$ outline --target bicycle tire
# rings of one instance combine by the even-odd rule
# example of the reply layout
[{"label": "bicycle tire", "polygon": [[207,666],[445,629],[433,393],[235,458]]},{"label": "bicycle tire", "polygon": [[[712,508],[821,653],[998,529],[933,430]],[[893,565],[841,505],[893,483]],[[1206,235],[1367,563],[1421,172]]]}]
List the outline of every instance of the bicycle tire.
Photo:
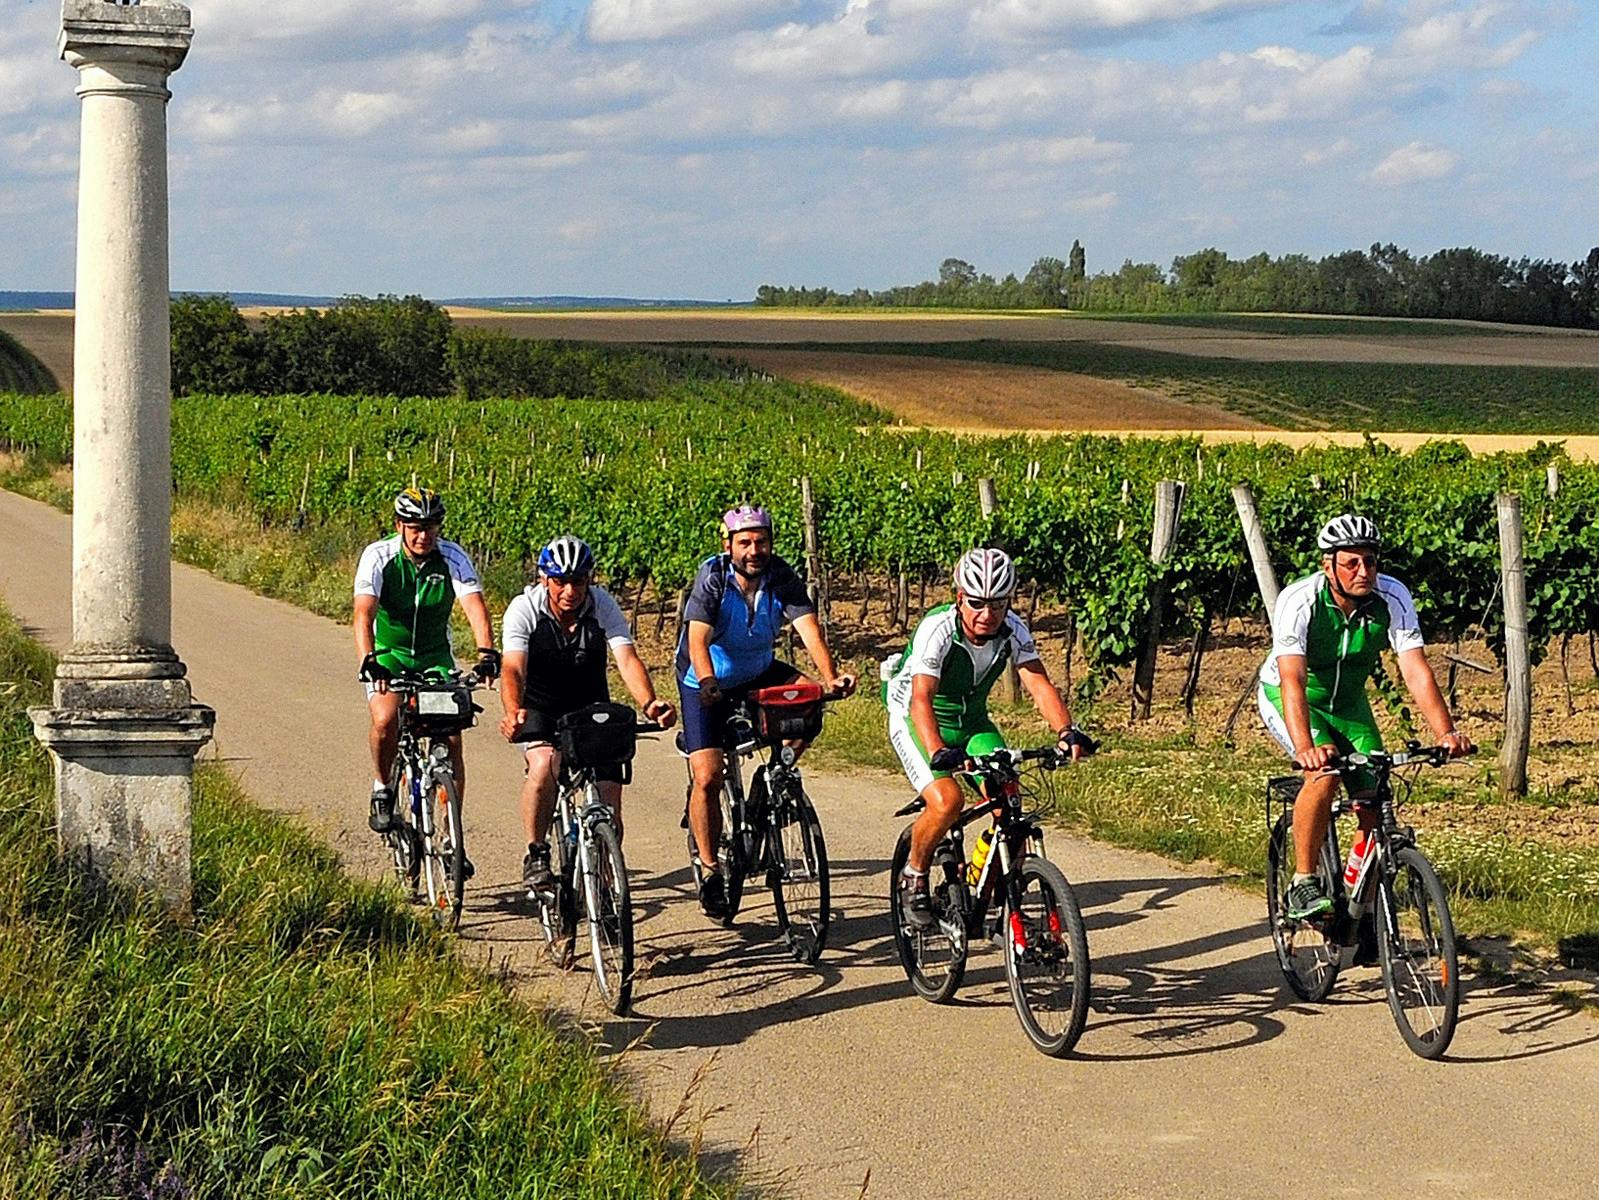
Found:
[{"label": "bicycle tire", "polygon": [[631,1003],[634,967],[634,936],[630,892],[620,840],[609,820],[596,820],[590,830],[591,863],[583,887],[586,917],[589,926],[591,963],[597,989],[610,1011],[619,1016],[627,1012]]},{"label": "bicycle tire", "polygon": [[926,930],[911,928],[901,912],[900,878],[909,854],[911,827],[907,826],[900,835],[891,860],[889,882],[889,913],[896,951],[904,972],[916,993],[933,1004],[948,1003],[963,982],[969,949],[965,923],[968,902],[959,858],[947,842],[936,848],[928,877],[938,921]]},{"label": "bicycle tire", "polygon": [[[1395,854],[1395,874],[1392,883],[1384,876],[1378,888],[1378,938],[1383,980],[1391,1013],[1406,1045],[1421,1058],[1437,1059],[1447,1051],[1458,1021],[1459,987],[1457,948],[1447,895],[1435,871],[1424,855],[1413,846],[1402,846]],[[1418,1028],[1416,1018],[1425,1017],[1425,1027]]]},{"label": "bicycle tire", "polygon": [[[1022,911],[1008,911],[1003,926],[1006,974],[1017,1016],[1033,1045],[1047,1056],[1062,1057],[1074,1047],[1086,1025],[1091,987],[1091,968],[1085,926],[1073,889],[1061,869],[1038,854],[1026,854],[1015,869],[1021,882]],[[1035,893],[1039,900],[1036,913],[1027,900]],[[1058,1015],[1060,1020],[1045,1020],[1048,1014]],[[1022,934],[1021,945],[1016,944],[1018,931]],[[1036,894],[1028,885],[1037,883]]]},{"label": "bicycle tire", "polygon": [[458,930],[464,897],[465,853],[458,791],[453,775],[446,772],[436,776],[433,789],[423,803],[430,806],[429,819],[423,830],[422,865],[426,874],[428,904],[437,925],[448,932]]},{"label": "bicycle tire", "polygon": [[[1272,830],[1268,850],[1268,869],[1266,881],[1268,921],[1278,965],[1292,992],[1301,1000],[1317,1003],[1325,1000],[1335,984],[1341,965],[1341,950],[1327,935],[1328,926],[1289,922],[1284,914],[1284,897],[1296,870],[1292,822],[1293,812],[1289,810],[1281,815]],[[1319,871],[1331,896],[1338,876],[1338,867],[1329,838],[1324,842],[1319,859]]]},{"label": "bicycle tire", "polygon": [[394,806],[390,829],[383,836],[384,843],[389,847],[397,878],[415,901],[419,885],[419,837],[412,822],[411,803],[411,777],[408,765],[402,756],[397,755],[390,776],[390,788]]},{"label": "bicycle tire", "polygon": [[767,839],[773,861],[769,874],[778,927],[787,942],[791,954],[800,964],[815,964],[825,947],[830,921],[830,885],[828,857],[822,827],[813,805],[796,781],[793,795],[771,806],[772,823]]}]

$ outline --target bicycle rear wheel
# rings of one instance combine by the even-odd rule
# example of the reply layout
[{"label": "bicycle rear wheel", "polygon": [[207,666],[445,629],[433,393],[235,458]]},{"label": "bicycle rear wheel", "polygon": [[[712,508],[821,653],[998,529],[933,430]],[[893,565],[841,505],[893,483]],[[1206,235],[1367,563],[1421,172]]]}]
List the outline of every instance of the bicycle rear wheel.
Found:
[{"label": "bicycle rear wheel", "polygon": [[1458,964],[1454,931],[1446,893],[1433,867],[1420,851],[1407,845],[1395,853],[1396,872],[1391,886],[1384,879],[1378,891],[1378,941],[1384,982],[1391,1012],[1407,1046],[1420,1057],[1436,1059],[1446,1051],[1456,1027],[1459,999]]},{"label": "bicycle rear wheel", "polygon": [[1091,985],[1091,968],[1084,922],[1072,888],[1059,868],[1037,854],[1027,854],[1016,867],[1020,895],[1007,920],[1005,966],[1014,1006],[1028,1037],[1039,1050],[1053,1058],[1067,1054],[1077,1042],[1086,1023]]},{"label": "bicycle rear wheel", "polygon": [[[1334,985],[1340,968],[1340,948],[1328,936],[1332,922],[1309,923],[1288,921],[1284,911],[1285,897],[1296,870],[1292,822],[1292,809],[1281,815],[1272,830],[1268,850],[1267,899],[1269,924],[1279,966],[1291,990],[1302,1000],[1319,1002],[1325,999]],[[1329,895],[1333,895],[1338,869],[1329,838],[1324,844],[1318,862],[1318,872]]]},{"label": "bicycle rear wheel", "polygon": [[431,793],[423,801],[426,818],[423,828],[421,866],[426,886],[426,898],[435,920],[441,928],[451,931],[458,929],[464,895],[465,857],[458,790],[452,774],[444,773],[436,776]]},{"label": "bicycle rear wheel", "polygon": [[889,910],[896,950],[902,966],[916,993],[932,1003],[944,1003],[951,999],[963,981],[967,961],[968,943],[965,923],[969,901],[961,873],[963,864],[946,842],[936,850],[929,870],[929,884],[936,922],[924,930],[909,923],[902,910],[900,880],[909,855],[911,828],[907,826],[901,833],[891,860]]},{"label": "bicycle rear wheel", "polygon": [[792,786],[792,795],[773,800],[768,840],[772,861],[769,877],[779,926],[796,961],[815,964],[825,946],[830,920],[830,886],[827,854],[819,817],[796,780]]},{"label": "bicycle rear wheel", "polygon": [[618,1016],[627,1012],[631,1001],[634,961],[633,921],[628,880],[620,843],[615,830],[607,819],[594,822],[590,832],[590,867],[583,881],[584,900],[589,929],[593,971],[597,989],[609,1009]]}]

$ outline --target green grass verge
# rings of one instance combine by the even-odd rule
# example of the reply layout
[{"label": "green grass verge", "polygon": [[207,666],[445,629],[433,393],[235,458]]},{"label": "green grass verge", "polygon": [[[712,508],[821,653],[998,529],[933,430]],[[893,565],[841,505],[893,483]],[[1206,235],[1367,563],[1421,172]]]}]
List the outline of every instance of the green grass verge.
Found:
[{"label": "green grass verge", "polygon": [[9,333],[0,329],[0,393],[47,394],[59,392],[61,387],[48,368]]},{"label": "green grass verge", "polygon": [[[1249,887],[1263,886],[1267,836],[1263,792],[1267,777],[1285,773],[1281,758],[1262,749],[1248,751],[1200,741],[1192,731],[1161,735],[1115,730],[1106,733],[1100,756],[1051,776],[1056,792],[1055,822],[1115,845],[1154,852],[1182,862],[1208,861]],[[1404,814],[1450,890],[1457,927],[1466,938],[1500,938],[1541,954],[1557,954],[1570,965],[1599,968],[1599,847],[1570,847],[1554,841],[1514,840],[1450,826],[1462,804],[1490,808],[1499,804],[1485,765],[1424,773]],[[831,767],[872,767],[897,773],[900,769],[884,734],[884,711],[875,696],[863,695],[833,707],[812,758]],[[996,722],[1019,744],[1045,744],[1050,734],[1030,709],[995,707]]]},{"label": "green grass verge", "polygon": [[982,340],[946,343],[788,343],[764,347],[773,349],[909,355],[1030,366],[1122,381],[1180,399],[1216,404],[1280,429],[1563,435],[1599,433],[1599,369],[1316,362],[1259,362],[1201,357],[1098,342],[1021,342]]},{"label": "green grass verge", "polygon": [[285,821],[251,807],[221,767],[201,768],[195,797],[195,920],[182,926],[126,896],[93,892],[55,857],[48,765],[22,709],[45,698],[51,660],[0,614],[0,785],[0,1139],[0,1196],[190,1197],[679,1197],[724,1195],[645,1121],[582,1037],[570,1036],[513,996],[506,984],[462,963],[451,941],[416,920],[395,891],[348,879],[331,850]]}]

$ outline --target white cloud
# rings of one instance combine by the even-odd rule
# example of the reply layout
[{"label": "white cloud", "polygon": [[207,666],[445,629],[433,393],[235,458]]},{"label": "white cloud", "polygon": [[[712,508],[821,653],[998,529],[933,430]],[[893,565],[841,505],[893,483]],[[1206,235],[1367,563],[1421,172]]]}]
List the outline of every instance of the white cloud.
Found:
[{"label": "white cloud", "polygon": [[1459,161],[1456,154],[1445,148],[1427,145],[1419,141],[1413,141],[1390,152],[1370,173],[1371,182],[1387,186],[1398,186],[1441,178],[1453,172]]},{"label": "white cloud", "polygon": [[971,21],[974,31],[1012,37],[1069,32],[1073,30],[1120,30],[1189,20],[1232,12],[1286,7],[1288,0],[982,0],[975,5]]},{"label": "white cloud", "polygon": [[681,37],[694,33],[724,32],[766,22],[787,15],[800,7],[800,0],[592,0],[586,24],[587,35],[596,42],[649,41]]}]

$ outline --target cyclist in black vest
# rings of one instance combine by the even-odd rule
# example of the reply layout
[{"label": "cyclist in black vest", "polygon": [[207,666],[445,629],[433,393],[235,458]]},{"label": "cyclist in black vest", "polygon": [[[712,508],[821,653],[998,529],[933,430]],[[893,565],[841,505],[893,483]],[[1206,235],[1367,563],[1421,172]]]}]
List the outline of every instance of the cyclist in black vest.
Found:
[{"label": "cyclist in black vest", "polygon": [[[674,705],[657,697],[648,670],[636,652],[628,622],[611,594],[592,582],[594,554],[581,539],[568,535],[556,538],[539,554],[539,579],[511,601],[504,617],[501,697],[504,710],[500,731],[524,753],[526,772],[520,803],[528,845],[522,877],[530,895],[551,887],[551,863],[548,833],[554,810],[560,762],[553,741],[559,717],[608,698],[607,652],[614,656],[620,676],[646,717],[666,729],[676,721]],[[622,832],[620,769],[600,783],[603,796],[613,810],[618,837]]]}]

